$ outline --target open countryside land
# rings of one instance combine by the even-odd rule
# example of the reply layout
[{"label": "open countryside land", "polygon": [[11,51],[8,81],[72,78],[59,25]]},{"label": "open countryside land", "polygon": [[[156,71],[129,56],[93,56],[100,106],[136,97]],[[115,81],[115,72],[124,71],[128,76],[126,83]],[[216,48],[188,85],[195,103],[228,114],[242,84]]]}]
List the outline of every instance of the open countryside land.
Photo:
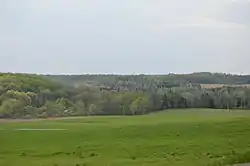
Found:
[{"label": "open countryside land", "polygon": [[[131,116],[123,117],[119,116],[74,118],[24,122],[20,123],[2,122],[0,134],[0,165],[7,166],[56,166],[73,166],[126,165],[148,165],[161,166],[165,165],[180,166],[204,166],[209,165],[214,166],[250,162],[249,140],[250,134],[250,112],[238,110],[233,111],[202,109],[188,109],[186,110],[172,110],[140,116]],[[29,130],[16,130],[18,129],[31,129]],[[65,129],[63,130],[52,130],[54,129]]]},{"label": "open countryside land", "polygon": [[0,71],[0,166],[250,166],[250,36],[250,0],[0,0],[0,56],[1,60]]},{"label": "open countryside land", "polygon": [[[103,166],[114,166],[118,165],[135,166],[141,165],[146,166],[161,166],[165,165],[178,166],[224,166],[250,162],[250,110],[250,88],[243,86],[250,83],[250,76],[229,75],[217,73],[196,73],[185,75],[132,75],[128,76],[112,75],[80,75],[76,76],[70,75],[52,76],[3,73],[0,77],[0,166]],[[201,87],[202,84],[211,85],[228,85],[209,88]]]}]

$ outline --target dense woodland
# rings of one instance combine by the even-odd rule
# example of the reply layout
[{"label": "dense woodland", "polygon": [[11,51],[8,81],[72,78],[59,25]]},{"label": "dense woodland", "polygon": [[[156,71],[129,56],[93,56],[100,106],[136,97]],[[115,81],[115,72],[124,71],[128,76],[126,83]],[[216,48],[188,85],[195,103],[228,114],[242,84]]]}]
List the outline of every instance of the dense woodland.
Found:
[{"label": "dense woodland", "polygon": [[[68,75],[43,75],[21,74],[2,73],[0,76],[0,118],[43,118],[52,117],[75,116],[106,115],[139,115],[161,110],[179,108],[204,108],[227,109],[250,109],[250,90],[247,86],[250,82],[250,76],[231,75],[218,73],[197,73],[182,75],[171,74],[165,75]],[[226,84],[222,87],[208,88],[202,88],[200,84]]]}]

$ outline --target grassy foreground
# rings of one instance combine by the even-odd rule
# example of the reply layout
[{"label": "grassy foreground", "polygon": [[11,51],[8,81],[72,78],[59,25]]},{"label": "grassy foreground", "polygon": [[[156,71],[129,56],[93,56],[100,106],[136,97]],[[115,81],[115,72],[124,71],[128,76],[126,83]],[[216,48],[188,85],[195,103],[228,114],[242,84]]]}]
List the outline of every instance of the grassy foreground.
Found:
[{"label": "grassy foreground", "polygon": [[[211,165],[211,166],[231,164],[250,161],[250,111],[235,111],[231,112],[216,110],[173,110],[149,115],[133,117],[93,117],[73,118],[57,120],[48,120],[32,122],[0,122],[0,166],[105,166],[163,166],[167,165],[176,166],[201,166]],[[14,130],[19,128],[40,129],[66,129],[55,131],[20,131]]]}]

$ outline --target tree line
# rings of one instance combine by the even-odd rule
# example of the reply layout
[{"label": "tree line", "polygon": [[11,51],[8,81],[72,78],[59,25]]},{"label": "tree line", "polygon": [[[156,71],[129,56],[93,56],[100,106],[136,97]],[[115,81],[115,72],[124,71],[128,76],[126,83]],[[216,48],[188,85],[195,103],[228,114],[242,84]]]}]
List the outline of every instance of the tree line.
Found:
[{"label": "tree line", "polygon": [[[195,74],[195,81],[191,81],[194,76],[190,77],[188,81],[182,81],[188,78],[186,74],[184,79],[179,75],[173,77],[178,77],[178,79],[170,79],[165,76],[153,76],[141,75],[135,76],[99,75],[87,75],[83,81],[81,81],[83,76],[45,76],[26,74],[18,74],[4,73],[0,75],[0,118],[42,118],[53,117],[76,116],[107,115],[139,115],[167,109],[182,108],[203,108],[226,109],[250,109],[250,89],[247,87],[225,87],[206,89],[201,88],[199,80],[204,80],[200,83],[206,83],[204,76],[209,75],[206,73]],[[248,76],[227,76],[222,74],[213,76],[215,84],[219,80],[222,82],[229,77],[235,77],[243,83],[247,82]],[[210,84],[214,81],[206,78]],[[234,83],[232,78],[228,78]]]}]

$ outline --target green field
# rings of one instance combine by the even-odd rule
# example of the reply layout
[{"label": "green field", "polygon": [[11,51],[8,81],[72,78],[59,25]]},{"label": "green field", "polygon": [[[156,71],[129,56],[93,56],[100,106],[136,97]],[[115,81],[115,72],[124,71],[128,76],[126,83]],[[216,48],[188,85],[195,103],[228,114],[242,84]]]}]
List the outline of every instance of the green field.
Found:
[{"label": "green field", "polygon": [[[176,166],[181,166],[224,165],[250,161],[250,111],[233,111],[231,112],[219,110],[172,110],[143,116],[113,117],[92,117],[72,118],[56,120],[48,120],[24,122],[0,122],[0,166],[126,166],[163,166],[167,165]],[[16,129],[65,129],[63,130],[40,130],[21,131]]]}]

